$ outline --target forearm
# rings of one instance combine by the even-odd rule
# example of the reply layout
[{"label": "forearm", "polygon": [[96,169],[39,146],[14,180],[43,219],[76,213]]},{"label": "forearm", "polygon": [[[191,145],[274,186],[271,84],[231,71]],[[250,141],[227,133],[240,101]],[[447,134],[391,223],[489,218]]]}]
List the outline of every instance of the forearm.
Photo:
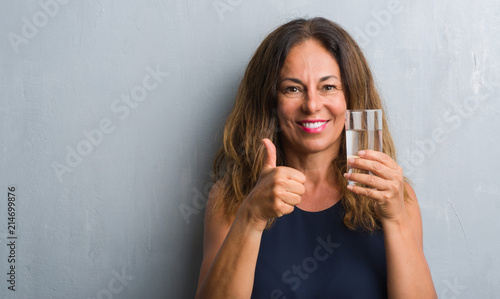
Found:
[{"label": "forearm", "polygon": [[417,241],[407,218],[397,222],[389,222],[383,223],[387,265],[388,296],[393,299],[398,298],[437,298],[429,268],[424,255],[423,250]]},{"label": "forearm", "polygon": [[234,220],[232,225],[220,249],[208,271],[198,291],[196,298],[200,299],[205,298],[250,298],[253,286],[254,277],[256,264],[262,235],[262,231],[256,230],[253,226],[249,224],[251,220],[247,212],[241,210]]}]

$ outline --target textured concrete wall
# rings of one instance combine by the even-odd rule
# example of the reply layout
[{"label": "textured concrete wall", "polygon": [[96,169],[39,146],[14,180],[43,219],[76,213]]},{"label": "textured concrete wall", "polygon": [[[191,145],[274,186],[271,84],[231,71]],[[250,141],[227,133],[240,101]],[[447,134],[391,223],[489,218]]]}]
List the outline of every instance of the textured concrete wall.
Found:
[{"label": "textured concrete wall", "polygon": [[[366,53],[386,103],[402,166],[414,183],[421,205],[424,224],[425,250],[440,298],[497,298],[500,294],[500,240],[496,231],[500,224],[499,143],[500,111],[500,3],[494,0],[460,1],[276,1],[219,0],[213,1],[134,1],[2,0],[0,14],[0,121],[1,125],[0,202],[0,298],[190,298],[194,295],[201,258],[204,204],[210,187],[210,168],[226,115],[230,109],[245,66],[261,39],[276,26],[298,16],[323,16],[338,22],[354,35]],[[13,225],[9,230],[9,198]],[[14,281],[15,291],[7,289]]]}]

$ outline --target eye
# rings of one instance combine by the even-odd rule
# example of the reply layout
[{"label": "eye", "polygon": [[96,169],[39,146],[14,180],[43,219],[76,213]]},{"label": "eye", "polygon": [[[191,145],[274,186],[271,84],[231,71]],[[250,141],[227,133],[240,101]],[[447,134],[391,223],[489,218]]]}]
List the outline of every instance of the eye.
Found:
[{"label": "eye", "polygon": [[296,86],[288,86],[290,87],[285,87],[283,91],[285,94],[288,93],[298,93],[300,92],[300,88]]},{"label": "eye", "polygon": [[337,90],[338,88],[334,85],[326,85],[322,88],[324,88],[324,90],[329,91]]}]

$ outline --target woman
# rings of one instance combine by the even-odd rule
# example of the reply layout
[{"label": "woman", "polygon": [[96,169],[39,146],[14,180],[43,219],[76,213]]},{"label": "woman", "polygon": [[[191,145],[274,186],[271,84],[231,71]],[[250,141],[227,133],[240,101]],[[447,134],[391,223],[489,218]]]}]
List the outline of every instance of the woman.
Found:
[{"label": "woman", "polygon": [[[204,253],[196,298],[437,298],[423,250],[421,217],[415,193],[403,177],[402,170],[395,161],[394,145],[384,118],[383,152],[361,151],[358,158],[346,161],[344,124],[346,109],[381,109],[382,105],[366,60],[354,40],[338,25],[322,18],[294,20],[274,30],[262,43],[250,61],[238,92],[235,105],[225,127],[223,145],[216,158],[214,165],[217,181],[209,196],[205,221]],[[345,174],[347,166],[371,171],[374,175]],[[374,187],[348,186],[347,179]]]}]

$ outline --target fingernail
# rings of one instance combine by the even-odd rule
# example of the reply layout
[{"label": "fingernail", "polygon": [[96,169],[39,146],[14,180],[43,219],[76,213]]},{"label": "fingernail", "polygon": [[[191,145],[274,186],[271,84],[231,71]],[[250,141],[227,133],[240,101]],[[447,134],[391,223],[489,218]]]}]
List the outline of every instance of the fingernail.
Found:
[{"label": "fingernail", "polygon": [[365,151],[363,150],[361,151],[360,152],[359,150],[358,155],[361,156],[365,155]]},{"label": "fingernail", "polygon": [[348,161],[349,164],[353,164],[355,160],[354,158],[349,158]]},{"label": "fingernail", "polygon": [[353,186],[352,185],[348,185],[347,188],[349,190],[353,190]]},{"label": "fingernail", "polygon": [[347,178],[348,178],[352,175],[349,173],[344,173],[344,177]]}]

